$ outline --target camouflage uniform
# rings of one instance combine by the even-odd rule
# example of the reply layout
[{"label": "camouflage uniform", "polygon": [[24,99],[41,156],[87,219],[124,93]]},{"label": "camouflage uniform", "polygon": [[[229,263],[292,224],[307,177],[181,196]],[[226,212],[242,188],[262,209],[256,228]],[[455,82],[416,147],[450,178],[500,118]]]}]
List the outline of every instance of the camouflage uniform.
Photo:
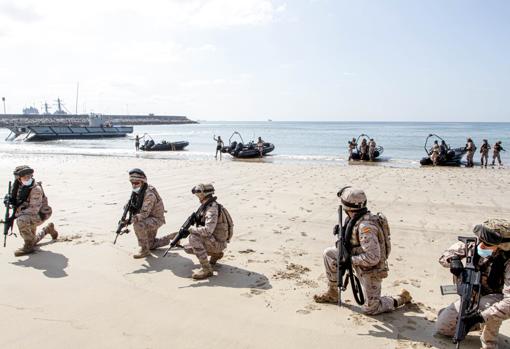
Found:
[{"label": "camouflage uniform", "polygon": [[218,223],[218,204],[214,201],[206,209],[202,217],[199,217],[198,226],[190,227],[189,244],[184,247],[185,252],[196,255],[199,261],[208,261],[208,255],[220,254],[227,248],[227,241],[219,242],[213,234]]},{"label": "camouflage uniform", "polygon": [[501,142],[498,142],[494,145],[493,150],[493,159],[492,163],[493,167],[495,165],[495,161],[498,160],[499,165],[502,165],[500,154],[500,153],[502,149]]},{"label": "camouflage uniform", "polygon": [[472,167],[474,163],[473,162],[474,155],[476,147],[475,147],[474,143],[470,140],[469,139],[466,145],[467,155],[467,167]]},{"label": "camouflage uniform", "polygon": [[364,140],[363,138],[360,148],[360,160],[365,160],[367,156],[368,150],[368,145],[365,138]]},{"label": "camouflage uniform", "polygon": [[[36,233],[37,227],[46,221],[50,216],[43,217],[39,214],[43,205],[43,199],[44,193],[41,184],[36,182],[31,190],[27,200],[17,207],[16,214],[16,221],[20,234],[24,241],[23,251],[30,252],[37,243],[43,239],[46,235],[50,233],[54,234],[53,224],[50,223],[47,227],[43,228],[39,234]],[[21,190],[21,186],[17,194],[18,197]]]},{"label": "camouflage uniform", "polygon": [[[352,256],[352,261],[353,267],[361,282],[366,297],[366,301],[362,308],[363,312],[370,315],[391,311],[395,309],[395,298],[386,296],[381,296],[381,289],[382,279],[387,276],[387,263],[381,259],[381,250],[378,238],[380,227],[373,223],[370,219],[370,213],[366,213],[357,223],[353,229],[353,233],[351,243],[353,247]],[[337,285],[337,267],[338,249],[335,247],[329,247],[324,252],[324,261],[327,277],[330,283]]]},{"label": "camouflage uniform", "polygon": [[[388,265],[386,259],[385,247],[382,246],[385,242],[378,239],[383,234],[378,223],[376,223],[371,213],[367,211],[356,223],[353,228],[351,240],[352,251],[352,255],[351,259],[354,271],[360,279],[365,295],[365,302],[362,307],[362,311],[366,314],[373,315],[391,311],[397,307],[411,301],[411,297],[408,291],[403,290],[401,294],[395,297],[381,296],[381,288],[382,280],[388,276]],[[334,300],[338,298],[337,285],[337,272],[338,250],[336,247],[330,247],[325,250],[323,255],[326,273],[329,283],[329,291],[323,295],[316,295],[314,298],[316,302],[323,303],[327,302],[334,303]],[[361,192],[366,204],[366,198],[364,193],[358,190],[349,188],[346,193],[342,194],[342,198],[357,195]]]},{"label": "camouflage uniform", "polygon": [[488,163],[489,154],[490,146],[486,140],[484,140],[484,142],[481,147],[480,150],[481,156],[480,163],[481,161],[481,166],[483,166],[487,167]]},{"label": "camouflage uniform", "polygon": [[152,250],[169,244],[171,239],[171,235],[167,235],[162,238],[156,238],[157,230],[166,223],[164,215],[165,211],[163,201],[154,187],[148,184],[140,211],[133,216],[133,225],[135,233],[137,237],[139,246],[145,250]]},{"label": "camouflage uniform", "polygon": [[348,146],[349,156],[348,160],[349,162],[352,158],[353,151],[355,150],[357,145],[355,141],[356,140],[351,140],[353,141],[348,142]]},{"label": "camouflage uniform", "polygon": [[370,140],[369,145],[369,157],[372,162],[375,159],[376,143],[374,140]]},{"label": "camouflage uniform", "polygon": [[438,163],[439,158],[440,154],[440,148],[439,144],[435,143],[432,148],[430,157],[432,161],[434,166],[436,166]]},{"label": "camouflage uniform", "polygon": [[[481,342],[483,349],[493,349],[498,347],[498,337],[499,329],[503,321],[510,318],[510,259],[504,259],[502,269],[504,270],[503,275],[497,275],[501,278],[494,283],[489,282],[489,277],[493,268],[495,268],[493,261],[499,256],[501,256],[506,252],[499,250],[488,258],[480,258],[478,264],[482,274],[481,278],[482,290],[480,301],[480,305],[481,315],[485,322],[481,324]],[[440,310],[438,316],[436,323],[436,332],[448,336],[454,336],[460,305],[460,300]],[[450,259],[456,255],[462,258],[465,257],[465,244],[462,242],[457,242],[447,249],[439,259],[439,263],[445,267],[450,267]],[[502,221],[500,220],[490,220],[487,224],[493,224],[490,222]],[[480,326],[476,326],[471,330],[479,330]]]}]

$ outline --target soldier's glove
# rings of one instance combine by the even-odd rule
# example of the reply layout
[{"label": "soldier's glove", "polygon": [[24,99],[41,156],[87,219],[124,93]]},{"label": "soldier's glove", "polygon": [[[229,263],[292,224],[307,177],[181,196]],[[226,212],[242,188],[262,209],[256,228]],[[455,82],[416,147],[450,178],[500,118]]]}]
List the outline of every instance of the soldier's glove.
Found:
[{"label": "soldier's glove", "polygon": [[476,313],[463,317],[463,320],[465,324],[468,331],[472,329],[477,324],[485,322],[485,321],[480,312],[478,310]]},{"label": "soldier's glove", "polygon": [[12,198],[8,195],[5,195],[3,202],[5,206],[11,205],[13,200],[10,199]]},{"label": "soldier's glove", "polygon": [[333,232],[334,235],[338,235],[340,231],[340,228],[338,224],[337,223],[334,227]]},{"label": "soldier's glove", "polygon": [[454,275],[458,277],[462,272],[464,269],[464,267],[461,260],[459,256],[453,256],[450,260],[450,272]]}]

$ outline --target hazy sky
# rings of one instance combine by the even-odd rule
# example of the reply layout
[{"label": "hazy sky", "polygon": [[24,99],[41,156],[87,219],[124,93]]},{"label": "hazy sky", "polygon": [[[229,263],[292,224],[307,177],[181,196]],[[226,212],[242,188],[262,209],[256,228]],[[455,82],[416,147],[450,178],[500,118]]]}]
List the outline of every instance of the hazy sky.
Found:
[{"label": "hazy sky", "polygon": [[23,107],[33,104],[39,109],[45,100],[52,104],[60,96],[70,111],[75,111],[76,82],[80,84],[79,112],[125,113],[186,115],[193,119],[212,120],[373,120],[510,121],[510,1],[466,0],[208,0],[0,0],[0,96],[5,96],[8,112],[20,112]]}]

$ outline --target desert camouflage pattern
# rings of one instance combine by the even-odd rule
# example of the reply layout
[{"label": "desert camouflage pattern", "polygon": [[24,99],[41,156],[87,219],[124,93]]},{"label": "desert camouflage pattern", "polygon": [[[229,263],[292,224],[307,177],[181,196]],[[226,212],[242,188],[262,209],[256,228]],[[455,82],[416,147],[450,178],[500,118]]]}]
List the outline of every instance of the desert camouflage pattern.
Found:
[{"label": "desert camouflage pattern", "polygon": [[133,227],[138,240],[139,246],[144,249],[153,249],[164,246],[169,244],[171,239],[170,234],[162,238],[156,238],[157,232],[162,225],[166,223],[164,215],[165,211],[163,202],[156,189],[152,186],[148,185],[145,194],[142,206],[139,212],[133,216]]},{"label": "desert camouflage pattern", "polygon": [[438,164],[438,162],[440,154],[440,148],[439,144],[434,144],[431,150],[430,158],[432,161],[434,166]]},{"label": "desert camouflage pattern", "polygon": [[[374,224],[369,218],[369,213],[361,218],[353,229],[353,236],[351,242],[353,246],[352,257],[353,268],[360,279],[366,298],[365,303],[362,307],[362,311],[366,314],[373,315],[395,310],[395,301],[399,301],[398,297],[381,296],[381,289],[382,281],[387,275],[387,263],[382,256],[380,243],[378,237],[380,227]],[[326,275],[330,283],[337,283],[337,267],[338,249],[335,247],[329,247],[323,253]]]},{"label": "desert camouflage pattern", "polygon": [[[498,348],[498,340],[497,338],[502,321],[510,318],[510,261],[506,261],[505,268],[504,284],[493,290],[487,282],[491,267],[490,259],[481,258],[479,263],[481,272],[482,294],[480,305],[481,314],[485,321],[482,325],[481,340],[482,344],[482,348],[487,349]],[[453,336],[455,330],[460,302],[460,300],[440,310],[436,324],[436,331],[441,334],[449,336]],[[440,258],[439,263],[443,266],[449,268],[450,259],[455,255],[465,258],[465,244],[459,241],[446,250]]]},{"label": "desert camouflage pattern", "polygon": [[370,160],[374,160],[375,159],[376,143],[376,142],[372,140],[372,141],[369,142],[369,154]]},{"label": "desert camouflage pattern", "polygon": [[495,161],[497,160],[500,166],[502,163],[500,155],[501,149],[501,145],[496,143],[493,147],[493,158],[492,165],[495,165]]},{"label": "desert camouflage pattern", "polygon": [[[32,249],[46,234],[45,230],[43,230],[38,234],[36,233],[37,227],[41,225],[46,220],[42,220],[39,214],[43,205],[43,190],[40,184],[36,182],[31,190],[27,200],[18,207],[16,211],[16,221],[19,232],[25,243],[25,249]],[[19,195],[19,190],[17,194]]]},{"label": "desert camouflage pattern", "polygon": [[190,228],[189,244],[184,247],[185,252],[196,255],[200,262],[207,261],[208,255],[221,253],[222,251],[226,249],[227,243],[226,241],[221,242],[214,235],[219,219],[218,214],[219,216],[218,204],[214,201],[206,209],[201,219],[199,226],[194,226]]}]

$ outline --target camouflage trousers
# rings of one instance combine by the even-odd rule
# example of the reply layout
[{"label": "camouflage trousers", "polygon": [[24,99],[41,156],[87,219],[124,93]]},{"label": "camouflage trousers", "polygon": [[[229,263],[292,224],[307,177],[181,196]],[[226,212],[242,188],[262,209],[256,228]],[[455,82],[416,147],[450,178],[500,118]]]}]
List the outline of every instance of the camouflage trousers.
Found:
[{"label": "camouflage trousers", "polygon": [[161,238],[156,238],[157,231],[163,224],[159,220],[149,217],[133,224],[134,230],[137,237],[139,246],[146,249],[152,250],[169,244],[171,240],[171,234],[167,235]]},{"label": "camouflage trousers", "polygon": [[433,165],[437,165],[438,163],[439,158],[439,154],[435,152],[433,152],[430,156],[431,161],[432,159]]},{"label": "camouflage trousers", "polygon": [[467,154],[466,158],[467,160],[467,164],[468,166],[472,166],[473,165],[474,151],[468,151]]},{"label": "camouflage trousers", "polygon": [[[395,308],[395,300],[393,297],[385,296],[381,296],[381,291],[382,279],[375,275],[362,275],[360,278],[365,297],[365,302],[362,308],[363,313],[370,315],[374,315],[386,312],[393,311]],[[332,283],[337,283],[337,267],[338,249],[335,247],[328,247],[323,254],[327,279]]]},{"label": "camouflage trousers", "polygon": [[369,149],[369,158],[371,161],[375,159],[375,149],[371,149],[370,151]]},{"label": "camouflage trousers", "polygon": [[486,166],[488,165],[488,161],[489,157],[488,154],[484,154],[482,153],[480,161],[482,166],[484,165]]},{"label": "camouflage trousers", "polygon": [[492,166],[493,164],[494,166],[497,159],[500,166],[502,163],[501,158],[499,152],[498,154],[494,154],[493,157]]},{"label": "camouflage trousers", "polygon": [[39,215],[22,215],[16,218],[16,222],[19,230],[19,232],[25,243],[26,247],[33,248],[46,234],[44,229],[38,234],[36,233],[37,227],[41,225],[44,221],[40,217]]},{"label": "camouflage trousers", "polygon": [[226,242],[220,242],[215,239],[214,236],[204,237],[197,233],[191,233],[188,238],[189,244],[183,247],[186,253],[196,255],[199,261],[205,261],[208,259],[208,255],[221,253],[226,247]]},{"label": "camouflage trousers", "polygon": [[[460,300],[451,304],[447,307],[440,310],[438,316],[436,323],[436,332],[445,336],[454,337],[460,304]],[[481,337],[482,349],[493,349],[498,348],[498,337],[499,329],[502,323],[502,319],[494,319],[481,324]],[[491,294],[480,298],[480,311],[488,308],[493,304],[502,300],[503,296],[500,294]],[[471,330],[479,330],[480,326],[477,326]]]}]

